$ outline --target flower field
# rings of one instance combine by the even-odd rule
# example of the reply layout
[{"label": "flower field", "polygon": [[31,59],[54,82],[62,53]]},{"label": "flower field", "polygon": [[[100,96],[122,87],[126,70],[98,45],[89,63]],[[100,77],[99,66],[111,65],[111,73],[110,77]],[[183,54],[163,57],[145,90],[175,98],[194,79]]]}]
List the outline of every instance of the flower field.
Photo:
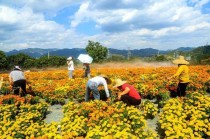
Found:
[{"label": "flower field", "polygon": [[[80,69],[74,71],[74,79],[68,79],[67,70],[56,70],[33,72],[25,72],[28,84],[27,89],[30,94],[35,94],[35,96],[29,95],[23,98],[12,94],[12,89],[8,81],[8,74],[1,74],[4,78],[4,82],[1,90],[0,105],[0,139],[21,138],[32,139],[68,139],[75,138],[98,139],[102,138],[113,139],[129,138],[136,139],[151,139],[166,138],[171,139],[175,138],[186,139],[210,138],[210,96],[207,91],[210,83],[210,66],[190,66],[190,83],[187,89],[187,96],[184,98],[171,98],[170,93],[167,88],[177,84],[176,78],[168,83],[166,79],[176,72],[177,67],[169,67],[123,68],[99,68],[90,70],[92,76],[103,74],[109,76],[112,80],[120,78],[135,86],[143,98],[144,101],[137,107],[128,107],[121,102],[115,102],[118,90],[113,89],[111,84],[109,87],[111,94],[111,100],[107,102],[105,101],[96,101],[84,102],[85,90],[87,79],[82,77],[84,71]],[[49,124],[44,122],[47,112],[49,106],[55,104],[59,104],[63,105],[64,118],[59,122],[53,122]],[[156,131],[152,130],[147,123],[147,119],[153,119],[158,118]],[[104,88],[100,88],[102,93]],[[69,100],[68,104],[65,100]]]}]

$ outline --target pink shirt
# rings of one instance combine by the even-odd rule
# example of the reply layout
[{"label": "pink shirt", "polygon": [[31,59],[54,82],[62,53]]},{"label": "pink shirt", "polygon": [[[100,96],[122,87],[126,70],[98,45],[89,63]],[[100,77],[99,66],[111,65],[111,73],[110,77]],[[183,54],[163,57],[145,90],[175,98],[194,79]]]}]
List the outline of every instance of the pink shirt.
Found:
[{"label": "pink shirt", "polygon": [[124,91],[127,86],[130,90],[128,93],[128,95],[138,100],[141,99],[141,98],[138,92],[133,86],[126,83],[122,85],[122,91]]}]

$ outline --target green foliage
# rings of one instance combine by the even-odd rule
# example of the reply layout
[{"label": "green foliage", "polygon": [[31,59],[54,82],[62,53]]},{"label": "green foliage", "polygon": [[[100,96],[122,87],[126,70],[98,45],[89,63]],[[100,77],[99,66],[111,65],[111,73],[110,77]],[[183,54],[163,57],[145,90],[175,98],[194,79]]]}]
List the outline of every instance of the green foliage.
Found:
[{"label": "green foliage", "polygon": [[6,56],[4,52],[2,51],[0,51],[0,69],[6,69],[8,65],[8,61]]},{"label": "green foliage", "polygon": [[24,63],[24,67],[27,68],[34,67],[36,62],[36,59],[26,59]]},{"label": "green foliage", "polygon": [[[19,65],[22,68],[34,68],[32,67],[40,68],[51,67],[55,67],[62,66],[66,64],[66,57],[54,56],[50,56],[48,59],[48,56],[45,56],[41,57],[38,59],[33,58],[25,54],[21,53],[20,53],[16,55],[12,55],[7,57],[2,53],[0,53],[0,67],[1,65],[2,62],[2,66],[7,67],[7,68],[11,68],[15,65]],[[9,59],[6,61],[3,59]],[[4,62],[2,61],[4,60]],[[7,64],[8,63],[10,64]]]},{"label": "green foliage", "polygon": [[155,55],[155,60],[158,61],[166,61],[168,59],[163,55],[157,55],[156,57]]},{"label": "green foliage", "polygon": [[210,45],[206,45],[208,46],[202,46],[197,48],[192,51],[192,63],[197,64],[210,64],[210,59],[209,61],[210,57]]},{"label": "green foliage", "polygon": [[106,58],[108,53],[108,49],[100,44],[99,42],[94,42],[89,40],[88,43],[87,47],[85,49],[88,54],[93,58],[93,62],[99,63],[104,61]]},{"label": "green foliage", "polygon": [[127,59],[122,55],[114,54],[109,58],[108,57],[107,61],[123,61]]},{"label": "green foliage", "polygon": [[24,63],[30,59],[33,59],[31,57],[23,53],[18,53],[20,54],[9,56],[8,55],[8,60],[10,64],[9,66],[12,67],[15,65],[19,65],[21,67],[25,67],[24,64]]},{"label": "green foliage", "polygon": [[55,67],[61,66],[66,64],[66,59],[65,57],[53,56],[52,56],[48,58],[48,56],[42,56],[44,57],[40,57],[40,58],[36,60],[35,66],[39,68],[48,67],[52,67],[57,66]]}]

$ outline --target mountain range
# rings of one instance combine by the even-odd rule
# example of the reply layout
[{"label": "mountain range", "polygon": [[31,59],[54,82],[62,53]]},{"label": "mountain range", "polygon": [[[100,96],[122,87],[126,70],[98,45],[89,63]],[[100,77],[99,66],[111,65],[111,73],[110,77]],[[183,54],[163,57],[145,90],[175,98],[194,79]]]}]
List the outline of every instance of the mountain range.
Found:
[{"label": "mountain range", "polygon": [[[68,56],[78,57],[79,54],[86,53],[85,49],[81,48],[77,48],[67,49],[69,48],[61,49],[57,49],[55,48],[51,49],[33,48],[26,48],[28,49],[17,50],[13,50],[5,53],[7,56],[19,54],[17,53],[23,53],[28,55],[34,58],[38,58],[45,55],[55,56],[59,56],[70,57]],[[196,48],[188,47],[182,47],[172,50],[164,50],[166,51],[150,48],[141,49],[127,50],[122,50],[110,48],[107,50],[109,50],[109,54],[114,54],[126,56],[127,56],[129,52],[131,56],[140,57],[148,57],[153,56],[159,54],[164,54],[175,51],[181,51],[185,52],[190,51]]]}]

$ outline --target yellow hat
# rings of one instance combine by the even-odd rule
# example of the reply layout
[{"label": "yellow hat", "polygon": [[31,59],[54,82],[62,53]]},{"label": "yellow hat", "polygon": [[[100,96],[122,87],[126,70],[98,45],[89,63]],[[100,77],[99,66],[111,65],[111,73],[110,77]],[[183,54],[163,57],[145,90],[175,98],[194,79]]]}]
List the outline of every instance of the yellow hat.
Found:
[{"label": "yellow hat", "polygon": [[115,85],[113,87],[115,88],[121,86],[128,81],[123,81],[120,79],[116,79],[115,81]]},{"label": "yellow hat", "polygon": [[185,60],[184,56],[179,56],[178,58],[172,61],[174,64],[185,64],[183,65],[189,64],[189,62]]},{"label": "yellow hat", "polygon": [[113,82],[111,80],[108,76],[104,75],[98,75],[101,77],[105,78],[105,79],[107,82],[107,84],[111,84]]}]

